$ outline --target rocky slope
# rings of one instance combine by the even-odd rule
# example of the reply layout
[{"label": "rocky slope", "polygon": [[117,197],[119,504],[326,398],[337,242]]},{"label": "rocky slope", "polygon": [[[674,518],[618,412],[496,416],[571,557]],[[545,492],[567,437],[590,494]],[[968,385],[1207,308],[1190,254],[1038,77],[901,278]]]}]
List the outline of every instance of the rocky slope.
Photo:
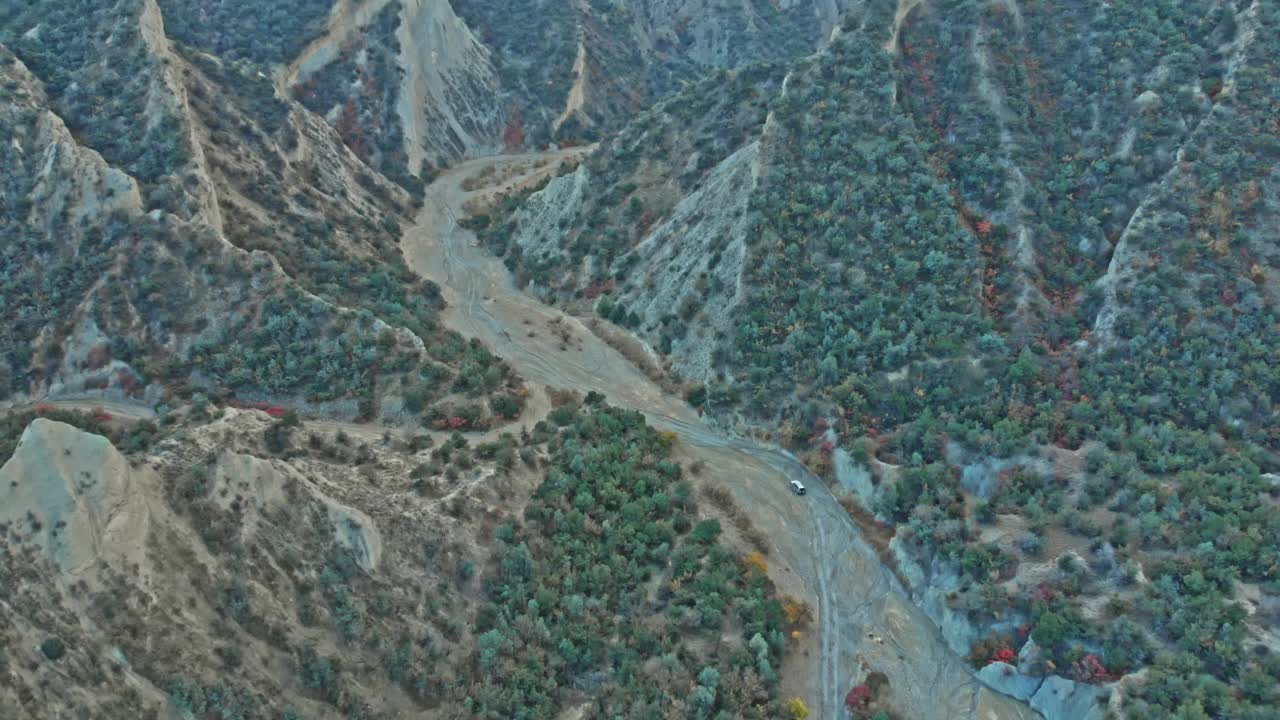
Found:
[{"label": "rocky slope", "polygon": [[[28,424],[0,470],[0,566],[7,581],[0,583],[0,705],[7,717],[149,717],[328,718],[455,717],[468,706],[489,717],[538,704],[541,716],[575,698],[569,684],[608,686],[596,701],[605,707],[642,709],[668,704],[698,676],[718,690],[711,702],[745,717],[763,717],[756,706],[780,710],[769,660],[782,666],[783,609],[761,566],[743,564],[739,553],[715,542],[721,524],[714,509],[699,511],[676,462],[659,462],[665,441],[636,415],[571,403],[519,440],[509,435],[474,446],[457,434],[433,449],[427,436],[369,441],[253,411],[189,407],[164,416],[145,435],[112,419],[113,430],[72,412],[52,415],[114,435],[133,447],[126,456],[105,437],[41,416]],[[583,474],[583,463],[610,463],[626,454],[641,480],[671,486],[670,507],[652,508],[644,491],[635,496],[668,540],[644,544],[660,561],[654,583],[633,581],[621,566],[599,582],[606,560],[586,567],[597,580],[581,585],[561,573],[552,531],[541,520],[570,476],[590,485],[606,475]],[[678,651],[657,667],[636,668],[646,682],[634,683],[597,660],[602,651],[575,632],[583,623],[658,628],[682,618],[684,639],[667,642]],[[578,643],[582,670],[548,665],[543,684],[506,685],[497,678],[538,670],[518,661],[523,653],[561,653]],[[695,613],[706,592],[680,586],[714,585],[729,619]],[[586,526],[634,523],[603,506],[582,517]],[[643,603],[624,619],[600,611],[619,601]],[[746,653],[750,639],[760,670],[743,667],[729,651]],[[629,642],[614,642],[613,651],[650,652]],[[674,544],[680,576],[665,570]],[[538,593],[510,601],[528,583]],[[673,530],[664,513],[680,513]],[[651,698],[649,684],[668,688]],[[701,567],[706,552],[718,560]]]},{"label": "rocky slope", "polygon": [[[591,3],[568,0],[537,0],[511,6],[460,0],[428,0],[352,3],[343,1],[334,6],[327,29],[280,73],[284,86],[334,123],[359,153],[373,155],[375,145],[391,160],[389,175],[425,177],[462,157],[594,139],[620,127],[634,112],[714,70],[788,59],[812,52],[824,42],[845,3],[796,0],[782,4],[744,0],[726,4],[701,2]],[[398,68],[377,59],[390,46]]]},{"label": "rocky slope", "polygon": [[633,329],[656,349],[670,356],[677,370],[686,378],[710,380],[720,344],[733,330],[734,310],[744,299],[742,282],[750,218],[747,204],[760,180],[762,166],[760,133],[771,101],[780,90],[785,67],[761,64],[744,70],[723,72],[688,87],[645,113],[590,157],[573,174],[552,179],[545,187],[525,197],[513,197],[473,223],[489,246],[506,260],[529,291],[551,299],[583,298],[592,303],[605,294],[599,313],[621,326]]},{"label": "rocky slope", "polygon": [[[918,714],[1026,710],[976,688],[954,655],[968,655],[979,680],[1053,717],[1191,717],[1268,717],[1277,684],[1277,319],[1280,14],[1259,0],[1047,3],[796,0],[529,1],[514,8],[469,0],[316,0],[266,8],[240,0],[54,0],[0,9],[0,186],[0,305],[12,310],[0,339],[0,400],[95,398],[159,406],[164,420],[106,441],[42,420],[30,425],[4,471],[5,592],[4,709],[119,715],[125,707],[231,717],[473,712],[507,718],[521,708],[624,716],[656,710],[782,714],[782,689],[808,692],[774,667],[803,621],[774,598],[760,560],[738,563],[707,524],[683,541],[694,508],[659,452],[674,436],[737,448],[669,399],[600,343],[572,338],[581,325],[520,295],[481,247],[456,248],[460,207],[482,202],[452,177],[401,244],[402,226],[436,171],[464,157],[600,138],[600,149],[541,186],[526,187],[549,166],[532,161],[494,184],[518,191],[469,221],[530,292],[634,334],[714,424],[770,434],[855,500],[847,508],[950,647],[929,635],[888,571],[845,576],[848,553],[873,561],[832,498],[814,490],[812,569],[790,543],[787,561],[816,579],[821,611],[844,607],[831,586],[869,591],[857,622],[906,625],[921,662],[820,617],[820,710],[834,715],[846,683],[875,677],[855,712],[899,705]],[[293,447],[294,423],[230,409],[205,417],[206,402],[475,432],[521,417],[529,391],[509,366],[447,324],[501,348],[532,376],[600,382],[678,433],[659,437],[628,416],[553,410],[555,428],[469,450],[451,440],[428,455],[415,440],[352,449],[338,436]],[[574,554],[601,543],[547,541],[566,528],[597,540],[626,523],[651,567]],[[515,457],[556,466],[538,497],[513,469]],[[866,658],[900,670],[911,685],[886,690]],[[617,472],[651,471],[622,485],[655,492],[618,503]],[[619,607],[652,609],[643,632],[619,624]],[[623,432],[633,452],[578,447]],[[538,572],[589,561],[605,569],[570,577]],[[605,575],[622,584],[595,603],[582,595]],[[453,569],[414,553],[445,543]],[[478,562],[490,563],[482,589],[466,582]],[[681,652],[651,659],[655,646],[679,640]],[[446,618],[478,608],[469,631]],[[564,525],[565,516],[595,508],[605,514]],[[496,522],[529,507],[526,525]]]},{"label": "rocky slope", "polygon": [[[1276,247],[1277,167],[1275,76],[1280,17],[1264,3],[876,3],[854,7],[823,54],[792,64],[762,102],[742,97],[739,83],[707,84],[637,119],[574,172],[499,208],[476,226],[533,290],[631,329],[693,386],[688,395],[722,422],[740,428],[768,427],[823,471],[845,464],[847,485],[876,522],[896,529],[895,547],[920,601],[978,666],[1038,643],[1034,674],[1054,671],[1087,689],[1127,676],[1144,679],[1112,705],[1136,718],[1180,711],[1228,718],[1274,704],[1275,650],[1270,631],[1280,530],[1274,521],[1277,375]],[[715,121],[734,139],[708,156],[679,148],[690,164],[673,163],[661,127],[693,135]],[[1053,681],[1056,711],[1072,717],[1067,685]],[[768,109],[748,122],[725,107]],[[1272,588],[1250,600],[1236,585]],[[632,155],[628,138],[650,140]]]},{"label": "rocky slope", "polygon": [[[363,163],[321,119],[277,95],[270,80],[252,68],[174,45],[154,2],[120,2],[80,17],[12,11],[3,21],[3,77],[14,101],[0,108],[0,119],[13,142],[6,145],[2,221],[14,240],[5,249],[4,303],[15,310],[13,331],[5,333],[0,369],[4,395],[36,397],[84,394],[164,400],[174,393],[236,394],[256,399],[274,398],[301,407],[326,405],[341,416],[414,416],[436,403],[435,419],[464,415],[469,423],[488,423],[492,413],[472,398],[517,385],[493,358],[439,328],[439,291],[409,273],[397,248],[401,218],[410,205],[407,195]],[[127,80],[87,58],[125,56],[135,69]],[[100,35],[80,34],[86,23],[98,23]],[[144,113],[139,123],[124,123],[131,113]],[[461,402],[438,404],[452,394]],[[105,102],[110,111],[89,110]]]}]

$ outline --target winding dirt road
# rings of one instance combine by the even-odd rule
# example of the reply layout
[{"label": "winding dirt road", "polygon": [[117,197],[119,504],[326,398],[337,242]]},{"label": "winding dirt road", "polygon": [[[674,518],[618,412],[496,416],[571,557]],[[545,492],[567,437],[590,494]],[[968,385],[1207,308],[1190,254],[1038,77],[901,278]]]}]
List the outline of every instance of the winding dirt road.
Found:
[{"label": "winding dirt road", "polygon": [[[726,481],[739,503],[776,546],[770,560],[783,588],[807,598],[816,610],[817,652],[810,652],[809,698],[819,719],[841,720],[846,716],[842,700],[852,683],[874,669],[890,677],[894,703],[903,716],[921,720],[976,718],[983,720],[1019,720],[1040,717],[1024,704],[991,691],[976,681],[967,665],[948,648],[933,624],[913,603],[823,484],[788,453],[721,435],[705,425],[687,404],[663,391],[617,351],[591,333],[580,321],[519,291],[502,262],[478,246],[474,234],[458,225],[465,204],[473,197],[533,181],[553,170],[561,160],[585,152],[578,149],[555,153],[484,158],[458,165],[429,186],[417,224],[406,233],[402,245],[409,267],[440,285],[449,304],[443,320],[463,336],[480,338],[529,382],[604,393],[611,403],[643,412],[654,426],[676,432],[682,440],[682,451],[705,462],[714,477]],[[463,188],[464,181],[491,172],[492,186],[472,191]],[[787,480],[800,479],[811,491],[802,499],[789,493]],[[575,338],[566,343],[548,327],[566,328]]]},{"label": "winding dirt road", "polygon": [[[556,153],[485,158],[461,164],[429,186],[417,223],[406,232],[402,245],[409,267],[440,285],[449,305],[443,321],[464,336],[480,338],[530,383],[604,393],[611,403],[641,411],[654,426],[678,433],[681,453],[700,461],[733,492],[737,503],[772,541],[771,573],[784,591],[805,598],[816,611],[816,639],[801,661],[809,664],[799,689],[821,720],[846,720],[842,699],[852,684],[873,669],[889,676],[893,703],[902,716],[918,720],[1032,720],[1040,715],[1022,703],[981,686],[963,660],[949,650],[933,623],[917,608],[821,481],[811,475],[797,459],[784,451],[721,435],[704,424],[687,404],[668,394],[575,318],[542,303],[516,288],[503,264],[477,245],[474,234],[457,224],[466,202],[474,197],[535,180],[553,170],[561,160],[589,150],[584,148]],[[155,414],[138,406],[87,399],[54,401],[57,406],[81,409],[100,407],[123,417],[146,418]],[[308,419],[308,428],[343,431],[371,440],[381,436],[385,427]],[[490,186],[473,191],[463,189],[463,181],[492,171]],[[810,493],[801,499],[788,490],[788,479],[804,481]],[[566,328],[574,341],[562,341]]]}]

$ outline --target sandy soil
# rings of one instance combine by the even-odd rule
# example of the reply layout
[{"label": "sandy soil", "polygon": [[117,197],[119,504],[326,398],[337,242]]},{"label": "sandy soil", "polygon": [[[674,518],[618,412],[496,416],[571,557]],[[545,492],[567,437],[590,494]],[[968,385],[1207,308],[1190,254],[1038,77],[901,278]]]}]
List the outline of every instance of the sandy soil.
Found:
[{"label": "sandy soil", "polygon": [[888,52],[896,55],[899,49],[898,44],[898,39],[902,26],[911,12],[917,5],[921,4],[922,0],[898,0],[898,4],[896,9],[891,31],[890,37],[886,43],[884,49]]},{"label": "sandy soil", "polygon": [[575,81],[571,88],[563,111],[553,123],[553,130],[559,130],[560,126],[576,112],[580,112],[585,103],[586,61],[585,42],[580,37],[573,71],[575,75]]}]

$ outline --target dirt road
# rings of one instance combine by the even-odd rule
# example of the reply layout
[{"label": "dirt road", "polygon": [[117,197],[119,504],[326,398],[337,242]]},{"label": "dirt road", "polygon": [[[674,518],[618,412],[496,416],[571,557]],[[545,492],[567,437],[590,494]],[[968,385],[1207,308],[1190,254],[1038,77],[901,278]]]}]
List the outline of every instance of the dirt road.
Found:
[{"label": "dirt road", "polygon": [[[154,408],[140,403],[71,396],[30,402],[0,402],[0,414],[43,404],[59,409],[89,413],[101,410],[118,419],[132,421],[155,420],[158,416]],[[304,421],[305,430],[326,433],[343,433],[363,442],[380,443],[387,434],[406,440],[414,436],[428,435],[438,444],[448,440],[454,432],[410,427],[394,427],[366,422],[352,422],[307,417]],[[504,434],[519,434],[521,428],[529,428],[545,417],[552,407],[544,389],[534,388],[530,393],[520,417],[510,422],[482,432],[470,432],[465,435],[471,443],[492,442]]]},{"label": "dirt road", "polygon": [[[889,676],[894,703],[902,716],[918,720],[1029,720],[1040,716],[1024,704],[982,687],[963,660],[951,652],[930,620],[917,608],[825,487],[789,453],[716,433],[680,399],[672,397],[576,319],[517,290],[503,264],[477,245],[474,235],[457,224],[467,200],[534,179],[554,169],[560,160],[585,151],[578,149],[556,153],[479,159],[460,165],[430,185],[417,223],[404,235],[403,246],[408,266],[440,285],[449,304],[443,320],[462,335],[481,339],[531,383],[602,392],[611,403],[641,411],[654,426],[676,432],[682,440],[679,451],[705,463],[709,476],[729,487],[739,504],[772,542],[771,569],[783,590],[805,598],[816,611],[816,625],[805,660],[811,665],[799,677],[808,685],[801,691],[817,719],[844,720],[843,697],[855,680],[874,669]],[[154,416],[147,408],[93,400],[63,400],[57,406],[87,410],[98,406],[122,417],[144,418]],[[382,437],[384,427],[329,421],[307,421],[309,428],[347,433],[371,441]],[[810,494],[798,498],[787,488],[790,478],[806,483]],[[463,181],[484,174],[488,185],[471,192],[463,188]]]},{"label": "dirt road", "polygon": [[[449,303],[444,322],[465,336],[480,338],[530,382],[604,393],[611,403],[643,412],[654,426],[676,432],[683,441],[683,451],[705,462],[713,476],[725,482],[775,545],[772,565],[783,575],[795,574],[793,583],[817,610],[816,648],[810,653],[809,698],[818,718],[835,720],[845,717],[842,700],[854,680],[872,668],[890,677],[895,704],[904,716],[924,720],[960,718],[1007,720],[1039,717],[1025,705],[980,686],[965,663],[950,651],[934,626],[912,602],[822,483],[788,453],[721,435],[706,426],[686,403],[666,393],[610,346],[591,333],[580,321],[519,291],[502,263],[477,245],[475,236],[457,223],[466,202],[474,196],[493,192],[493,186],[467,191],[463,181],[491,172],[494,184],[509,186],[530,181],[552,170],[561,159],[583,152],[579,149],[550,154],[485,158],[459,165],[429,186],[417,225],[406,234],[402,244],[409,267],[440,284]],[[800,479],[811,491],[804,499],[790,494],[787,480]],[[563,330],[575,339],[564,343]]]}]

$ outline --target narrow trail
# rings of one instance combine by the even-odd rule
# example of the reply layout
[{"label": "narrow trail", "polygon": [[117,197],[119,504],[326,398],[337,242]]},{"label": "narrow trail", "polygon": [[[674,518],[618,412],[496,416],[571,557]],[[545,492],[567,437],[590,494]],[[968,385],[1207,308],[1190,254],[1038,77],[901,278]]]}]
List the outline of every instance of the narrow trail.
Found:
[{"label": "narrow trail", "polygon": [[[554,170],[559,161],[584,154],[587,147],[550,153],[483,158],[460,164],[428,187],[417,224],[406,232],[401,245],[410,268],[440,285],[449,304],[443,322],[464,336],[479,338],[531,383],[603,393],[611,403],[642,412],[654,426],[678,434],[682,451],[705,463],[711,476],[722,480],[776,547],[770,559],[782,589],[802,596],[816,609],[816,639],[802,678],[816,719],[844,720],[843,696],[869,669],[883,672],[891,679],[894,704],[904,716],[924,720],[962,719],[1017,720],[1040,717],[1025,705],[978,684],[965,662],[948,649],[934,624],[916,607],[825,486],[790,453],[722,435],[708,427],[685,402],[665,392],[611,346],[595,336],[581,321],[518,290],[503,263],[478,246],[474,235],[457,222],[468,200],[494,189],[465,190],[464,181],[490,171],[505,188],[532,181]],[[790,478],[806,483],[810,494],[798,498],[788,491]],[[575,341],[566,344],[547,328],[551,324],[568,329]]]},{"label": "narrow trail", "polygon": [[331,10],[324,33],[310,42],[290,64],[277,72],[276,83],[281,94],[287,97],[290,89],[309,75],[337,57],[343,46],[360,30],[369,25],[390,0],[363,0],[356,2],[349,0],[339,0]]},{"label": "narrow trail", "polygon": [[[154,421],[158,416],[153,408],[139,403],[71,396],[55,399],[42,399],[30,402],[0,402],[0,414],[42,405],[62,410],[90,413],[100,410],[106,412],[115,419],[130,421]],[[403,428],[367,422],[354,422],[306,417],[303,423],[303,431],[336,434],[340,432],[363,442],[372,443],[381,442],[387,434],[404,440],[414,436],[429,436],[438,444],[449,440],[454,431],[440,430],[413,427]],[[470,443],[475,444],[495,441],[505,434],[517,435],[522,427],[530,428],[545,416],[551,408],[550,401],[541,389],[534,389],[527,399],[525,408],[520,417],[510,422],[482,432],[470,432],[465,435]]]}]

